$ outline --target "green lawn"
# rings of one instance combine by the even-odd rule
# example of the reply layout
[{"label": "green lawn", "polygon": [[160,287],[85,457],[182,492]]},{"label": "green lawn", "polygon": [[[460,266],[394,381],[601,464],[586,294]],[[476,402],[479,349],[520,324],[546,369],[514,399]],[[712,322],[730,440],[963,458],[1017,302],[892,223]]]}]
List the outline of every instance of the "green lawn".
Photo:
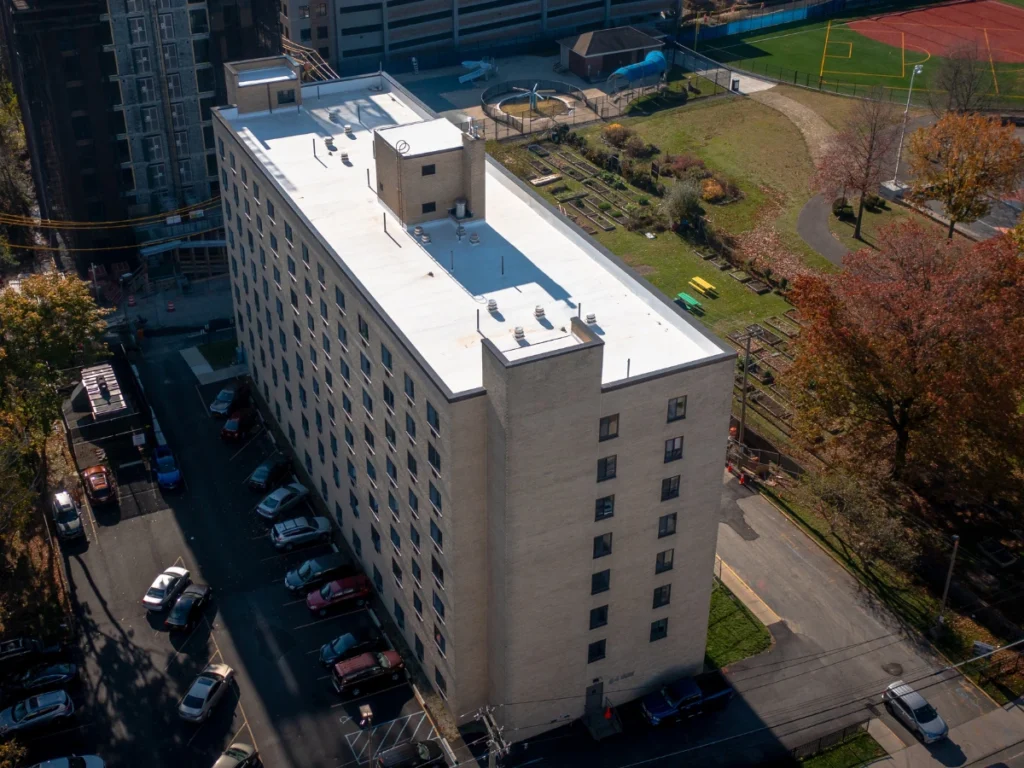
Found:
[{"label": "green lawn", "polygon": [[[851,250],[858,250],[865,247],[877,247],[879,230],[891,224],[911,219],[934,235],[945,237],[947,227],[901,205],[889,203],[888,207],[876,213],[865,210],[862,225],[861,240],[853,238],[855,221],[842,221],[832,215],[829,222],[832,233],[838,236],[839,240]],[[856,199],[853,203],[856,211]],[[957,234],[958,239],[964,236]]]},{"label": "green lawn", "polygon": [[[923,72],[914,79],[914,103],[926,105],[932,79],[941,67],[943,57],[903,45],[900,33],[892,31],[892,40],[877,41],[860,34],[847,24],[858,16],[806,23],[801,22],[699,43],[699,51],[712,58],[746,70],[790,83],[848,95],[865,95],[871,87],[885,87],[885,97],[895,102],[905,102],[914,64],[927,62]],[[995,61],[990,67],[994,74],[988,81],[989,90],[1000,99],[1011,101],[1024,100],[1024,73],[1020,64]],[[1024,5],[1024,0],[1012,0],[1017,5]]]},{"label": "green lawn", "polygon": [[876,759],[884,757],[886,753],[876,741],[866,731],[861,731],[854,737],[842,743],[819,754],[801,761],[801,765],[805,768],[858,768]]},{"label": "green lawn", "polygon": [[765,627],[726,587],[716,580],[712,591],[706,650],[706,662],[716,668],[723,668],[731,664],[762,652],[771,646],[771,635]]},{"label": "green lawn", "polygon": [[213,369],[221,369],[235,364],[235,357],[237,344],[235,338],[206,343],[198,346],[198,349]]}]

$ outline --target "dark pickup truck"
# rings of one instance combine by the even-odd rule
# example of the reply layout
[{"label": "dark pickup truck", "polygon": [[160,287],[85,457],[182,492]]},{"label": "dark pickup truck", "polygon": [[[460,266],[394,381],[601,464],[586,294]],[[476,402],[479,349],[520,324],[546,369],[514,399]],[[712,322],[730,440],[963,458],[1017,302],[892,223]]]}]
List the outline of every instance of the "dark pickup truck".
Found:
[{"label": "dark pickup truck", "polygon": [[642,709],[644,716],[651,725],[658,725],[667,720],[678,721],[723,708],[735,693],[720,671],[713,671],[691,678],[685,678],[665,684],[660,690],[644,697],[642,701]]}]

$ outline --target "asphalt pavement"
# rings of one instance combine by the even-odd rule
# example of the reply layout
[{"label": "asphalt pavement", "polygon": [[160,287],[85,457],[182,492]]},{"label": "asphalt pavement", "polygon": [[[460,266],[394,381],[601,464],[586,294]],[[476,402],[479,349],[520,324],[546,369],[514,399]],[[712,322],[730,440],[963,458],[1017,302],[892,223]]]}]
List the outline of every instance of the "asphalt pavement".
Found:
[{"label": "asphalt pavement", "polygon": [[[111,768],[210,766],[229,743],[240,741],[256,744],[265,766],[291,768],[338,768],[368,764],[372,755],[402,741],[438,738],[408,684],[401,683],[357,699],[341,700],[316,656],[321,646],[338,635],[376,622],[371,611],[360,610],[345,614],[310,615],[302,596],[289,593],[282,584],[287,570],[335,545],[329,543],[281,554],[269,543],[268,526],[253,513],[260,496],[245,485],[250,472],[275,449],[264,431],[238,444],[225,444],[219,437],[221,422],[210,417],[206,408],[222,384],[199,385],[177,350],[196,341],[176,336],[147,340],[145,353],[138,363],[148,395],[183,472],[186,486],[178,492],[161,492],[152,481],[146,462],[119,469],[121,504],[107,509],[87,510],[87,539],[65,551],[79,638],[78,656],[83,668],[83,682],[73,693],[77,713],[67,727],[27,739],[32,761],[72,754],[100,754]],[[194,582],[212,585],[213,601],[195,630],[183,636],[167,634],[162,625],[164,614],[148,614],[140,600],[157,574],[170,565],[187,567]],[[228,663],[237,673],[232,689],[207,722],[197,726],[177,719],[177,705],[195,677],[208,663]],[[372,731],[359,725],[359,706],[370,703],[374,714]]]}]

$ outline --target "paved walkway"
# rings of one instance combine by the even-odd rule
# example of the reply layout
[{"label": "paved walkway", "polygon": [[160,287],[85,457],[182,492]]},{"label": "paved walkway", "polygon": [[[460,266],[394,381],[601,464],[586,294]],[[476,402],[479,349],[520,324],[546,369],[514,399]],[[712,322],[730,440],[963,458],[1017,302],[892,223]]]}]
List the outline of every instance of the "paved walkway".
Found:
[{"label": "paved walkway", "polygon": [[801,238],[812,248],[834,264],[841,267],[845,256],[849,253],[849,249],[832,234],[829,225],[831,210],[829,203],[821,194],[817,194],[807,202],[799,214],[796,226],[797,231]]},{"label": "paved walkway", "polygon": [[217,369],[212,367],[196,346],[185,348],[180,351],[181,356],[197,378],[201,385],[213,383],[235,378],[248,372],[246,364],[240,364]]}]

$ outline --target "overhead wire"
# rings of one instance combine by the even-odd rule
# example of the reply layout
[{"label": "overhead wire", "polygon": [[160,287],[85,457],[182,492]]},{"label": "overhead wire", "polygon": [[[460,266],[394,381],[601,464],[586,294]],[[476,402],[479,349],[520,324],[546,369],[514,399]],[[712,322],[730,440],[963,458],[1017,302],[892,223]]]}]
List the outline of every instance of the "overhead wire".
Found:
[{"label": "overhead wire", "polygon": [[[60,247],[33,245],[18,245],[10,244],[11,249],[15,250],[19,249],[48,252],[93,252],[136,249],[142,246],[138,244],[122,245],[113,245],[101,247]],[[221,231],[219,226],[195,232],[153,240],[146,241],[146,246],[169,242],[212,232]]]},{"label": "overhead wire", "polygon": [[29,226],[37,228],[79,229],[100,229],[132,227],[147,223],[154,223],[175,215],[184,215],[199,210],[211,209],[219,204],[220,197],[215,197],[201,202],[162,213],[127,219],[96,222],[83,222],[67,220],[26,217],[0,212],[0,224]]}]

